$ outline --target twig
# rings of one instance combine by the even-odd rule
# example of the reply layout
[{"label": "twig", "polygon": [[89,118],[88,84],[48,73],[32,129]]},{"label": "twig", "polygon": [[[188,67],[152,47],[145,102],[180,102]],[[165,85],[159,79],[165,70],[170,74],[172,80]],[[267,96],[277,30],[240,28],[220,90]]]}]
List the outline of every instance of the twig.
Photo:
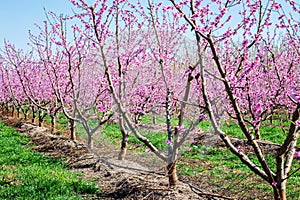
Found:
[{"label": "twig", "polygon": [[292,176],[297,172],[300,170],[300,167],[298,168],[288,176],[284,179],[282,180],[287,180],[288,179]]},{"label": "twig", "polygon": [[237,200],[234,198],[232,198],[216,194],[212,193],[204,192],[200,189],[188,183],[188,184],[193,192],[199,195],[200,196],[208,196],[214,198],[212,197],[220,198],[228,200]]},{"label": "twig", "polygon": [[153,192],[152,190],[149,194],[142,198],[142,199],[146,199],[152,194],[153,196]]}]

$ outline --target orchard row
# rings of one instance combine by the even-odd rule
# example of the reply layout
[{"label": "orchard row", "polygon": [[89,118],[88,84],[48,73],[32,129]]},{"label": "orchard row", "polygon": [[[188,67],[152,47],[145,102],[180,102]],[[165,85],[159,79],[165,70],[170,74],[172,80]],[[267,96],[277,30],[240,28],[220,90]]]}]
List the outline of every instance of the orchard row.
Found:
[{"label": "orchard row", "polygon": [[[119,159],[125,159],[128,135],[133,134],[148,147],[150,151],[166,162],[171,186],[177,183],[176,162],[180,148],[188,138],[197,133],[197,125],[203,120],[210,120],[216,134],[221,137],[230,151],[240,158],[245,165],[267,182],[274,190],[274,199],[285,199],[286,185],[299,133],[300,83],[300,63],[299,4],[289,0],[278,3],[274,0],[264,1],[253,0],[221,1],[188,0],[177,2],[173,0],[154,3],[136,2],[121,0],[108,1],[98,0],[90,6],[83,0],[70,0],[74,7],[75,13],[70,17],[49,12],[43,24],[36,25],[38,31],[29,32],[29,44],[33,49],[28,53],[6,41],[0,59],[0,101],[3,108],[16,110],[26,115],[38,116],[41,123],[46,115],[50,116],[54,125],[55,118],[62,114],[69,120],[71,139],[75,139],[75,123],[81,123],[89,136],[88,146],[92,149],[92,137],[99,128],[110,119],[114,118],[120,126],[123,137]],[[256,141],[261,138],[259,131],[262,122],[278,115],[291,116],[291,126],[276,158],[277,168],[274,172],[269,168],[261,148]],[[140,133],[137,125],[142,115],[161,116],[166,118],[166,129],[168,153],[162,152]],[[226,133],[221,130],[221,122],[229,119],[235,121],[251,144],[259,163],[259,167],[246,155],[233,145]],[[177,126],[171,127],[171,118],[178,118]],[[97,125],[91,126],[89,120],[97,121]]]}]

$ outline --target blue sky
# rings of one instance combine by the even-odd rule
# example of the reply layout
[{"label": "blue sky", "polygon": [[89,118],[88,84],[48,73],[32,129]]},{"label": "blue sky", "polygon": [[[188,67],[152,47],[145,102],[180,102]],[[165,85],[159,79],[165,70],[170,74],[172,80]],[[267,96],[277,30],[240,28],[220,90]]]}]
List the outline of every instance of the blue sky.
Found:
[{"label": "blue sky", "polygon": [[19,48],[26,48],[26,44],[28,43],[28,30],[34,30],[35,28],[34,23],[41,24],[45,17],[44,7],[48,11],[52,11],[58,14],[62,13],[66,14],[72,12],[72,7],[68,0],[2,0],[0,6],[0,48],[3,48],[4,44],[4,39],[6,39],[15,45]]},{"label": "blue sky", "polygon": [[[73,6],[68,0],[1,0],[0,9],[0,49],[2,49],[4,45],[4,39],[5,39],[16,45],[17,48],[21,48],[29,51],[29,47],[27,46],[28,40],[28,30],[35,30],[34,24],[36,23],[40,25],[46,19],[45,14],[44,7],[47,11],[51,11],[57,14],[71,14]],[[87,3],[93,3],[95,0],[86,0]],[[142,2],[146,4],[147,0],[142,0]],[[166,2],[166,0],[154,0],[159,1]]]},{"label": "blue sky", "polygon": [[[41,25],[46,18],[44,7],[47,11],[51,11],[58,15],[61,14],[72,14],[72,7],[74,10],[74,6],[67,0],[1,0],[0,3],[0,51],[4,46],[4,39],[5,39],[13,44],[18,48],[21,48],[26,50],[30,50],[30,47],[26,44],[29,42],[28,37],[28,30],[36,30],[34,23]],[[95,0],[85,0],[89,4],[93,4]],[[147,0],[145,0],[146,4]]]},{"label": "blue sky", "polygon": [[[30,50],[30,47],[26,44],[29,42],[28,35],[28,30],[36,30],[34,23],[35,24],[41,25],[46,18],[44,7],[47,11],[51,11],[58,15],[61,14],[72,14],[72,10],[75,7],[67,0],[1,0],[0,3],[0,51],[4,46],[4,39],[5,39],[13,44],[18,48],[21,48],[26,50]],[[89,4],[93,4],[95,0],[84,0]],[[141,0],[143,1],[147,2],[147,0]]]}]

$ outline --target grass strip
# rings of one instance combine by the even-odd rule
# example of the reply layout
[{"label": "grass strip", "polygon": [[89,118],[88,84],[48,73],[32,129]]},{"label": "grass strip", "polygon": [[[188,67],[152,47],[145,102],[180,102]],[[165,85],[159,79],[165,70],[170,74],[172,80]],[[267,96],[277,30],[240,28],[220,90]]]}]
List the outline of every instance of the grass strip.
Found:
[{"label": "grass strip", "polygon": [[58,159],[50,158],[39,153],[30,150],[24,145],[28,143],[28,139],[24,136],[17,133],[14,129],[6,126],[0,121],[0,199],[28,199],[32,200],[37,199],[81,199],[81,195],[87,195],[94,196],[99,192],[99,188],[93,184],[80,178],[80,174],[73,173],[67,170],[64,163]]}]

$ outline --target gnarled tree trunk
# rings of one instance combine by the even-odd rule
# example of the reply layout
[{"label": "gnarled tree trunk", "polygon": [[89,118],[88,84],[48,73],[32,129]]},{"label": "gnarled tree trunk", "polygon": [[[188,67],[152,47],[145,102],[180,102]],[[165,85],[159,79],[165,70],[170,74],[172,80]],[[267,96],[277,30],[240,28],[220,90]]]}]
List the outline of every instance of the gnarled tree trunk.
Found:
[{"label": "gnarled tree trunk", "polygon": [[174,185],[178,184],[178,178],[177,173],[176,162],[177,161],[173,162],[169,164],[168,163],[167,169],[167,173],[169,180],[169,182],[170,186],[174,186]]},{"label": "gnarled tree trunk", "polygon": [[74,120],[70,119],[70,139],[72,140],[76,140],[76,133],[74,132],[76,132],[75,128],[76,124]]},{"label": "gnarled tree trunk", "polygon": [[52,115],[50,115],[51,119],[51,133],[53,134],[55,130],[55,126],[56,122],[55,121],[55,117]]},{"label": "gnarled tree trunk", "polygon": [[118,160],[124,160],[126,155],[127,149],[128,139],[129,135],[127,129],[126,131],[125,122],[122,116],[120,116],[119,119],[119,124],[122,135],[122,139],[120,152],[119,153]]},{"label": "gnarled tree trunk", "polygon": [[92,149],[93,148],[93,144],[92,135],[91,133],[88,133],[88,148]]}]

